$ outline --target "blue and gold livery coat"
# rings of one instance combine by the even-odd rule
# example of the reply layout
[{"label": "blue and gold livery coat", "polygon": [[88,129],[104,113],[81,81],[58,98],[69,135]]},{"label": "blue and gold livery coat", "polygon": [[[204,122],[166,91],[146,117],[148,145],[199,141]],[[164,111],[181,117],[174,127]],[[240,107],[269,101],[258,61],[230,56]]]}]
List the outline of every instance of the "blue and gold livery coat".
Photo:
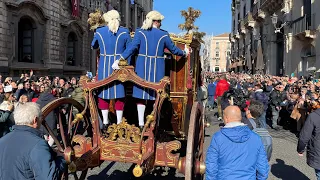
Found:
[{"label": "blue and gold livery coat", "polygon": [[[119,27],[118,32],[114,34],[111,32],[107,26],[103,26],[98,28],[95,33],[91,46],[96,49],[100,47],[100,59],[98,65],[98,80],[102,80],[112,74],[113,70],[111,66],[112,66],[115,60],[120,59],[120,56],[128,46],[131,41],[130,33],[127,29],[123,27]],[[125,89],[122,83],[116,81],[116,82],[105,87],[103,89],[99,94],[99,98],[106,99],[114,99],[121,98],[125,97]]]},{"label": "blue and gold livery coat", "polygon": [[[122,58],[126,59],[132,55],[136,50],[140,50],[136,61],[135,70],[138,76],[148,81],[153,82],[158,82],[164,77],[165,73],[165,62],[164,51],[166,47],[172,54],[176,55],[181,56],[185,55],[184,51],[175,46],[170,37],[169,33],[163,30],[155,28],[148,30],[139,29],[136,29],[134,37],[132,42],[128,49],[122,54]],[[133,86],[133,97],[141,99],[150,100],[155,100],[156,94],[153,90],[145,89],[138,86]]]}]

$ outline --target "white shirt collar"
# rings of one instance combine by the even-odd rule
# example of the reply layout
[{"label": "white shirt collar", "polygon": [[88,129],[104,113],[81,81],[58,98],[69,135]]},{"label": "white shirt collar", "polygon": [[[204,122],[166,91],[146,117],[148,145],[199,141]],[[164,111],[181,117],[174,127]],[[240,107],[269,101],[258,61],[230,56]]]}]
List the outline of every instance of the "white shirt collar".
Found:
[{"label": "white shirt collar", "polygon": [[245,126],[245,124],[240,122],[229,122],[231,123],[227,123],[224,127],[225,128],[232,128],[238,126]]}]

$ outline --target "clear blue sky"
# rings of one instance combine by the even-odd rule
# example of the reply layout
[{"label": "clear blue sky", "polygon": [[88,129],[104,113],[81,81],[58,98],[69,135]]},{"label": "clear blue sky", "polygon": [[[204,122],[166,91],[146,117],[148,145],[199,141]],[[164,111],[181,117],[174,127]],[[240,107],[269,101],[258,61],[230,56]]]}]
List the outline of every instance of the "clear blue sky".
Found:
[{"label": "clear blue sky", "polygon": [[165,16],[164,20],[161,28],[171,33],[178,33],[183,32],[178,29],[178,24],[185,22],[180,13],[180,10],[187,10],[190,6],[196,9],[201,10],[202,14],[196,21],[195,24],[199,27],[199,31],[208,33],[206,35],[212,35],[210,34],[216,35],[231,31],[231,0],[154,0],[154,10],[158,11]]}]

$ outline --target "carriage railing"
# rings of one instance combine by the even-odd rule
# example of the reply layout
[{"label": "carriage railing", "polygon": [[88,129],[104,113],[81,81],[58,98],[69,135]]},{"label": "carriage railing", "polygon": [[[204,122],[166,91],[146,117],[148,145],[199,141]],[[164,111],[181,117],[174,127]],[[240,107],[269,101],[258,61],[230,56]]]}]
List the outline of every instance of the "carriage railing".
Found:
[{"label": "carriage railing", "polygon": [[[91,116],[91,121],[94,127],[94,131],[99,135],[93,137],[93,147],[97,146],[100,142],[98,138],[101,136],[99,125],[97,107],[94,96],[93,95],[93,91],[105,86],[115,81],[123,82],[131,82],[136,85],[138,85],[143,88],[148,88],[146,89],[154,90],[157,94],[153,110],[151,114],[146,117],[146,122],[144,127],[141,133],[139,145],[142,154],[142,148],[143,137],[148,136],[152,136],[151,139],[155,139],[153,137],[155,133],[150,132],[155,129],[158,123],[161,107],[164,100],[170,96],[167,90],[170,84],[170,80],[169,77],[164,77],[159,83],[155,83],[147,81],[143,79],[136,75],[134,71],[134,66],[126,66],[124,62],[123,66],[120,62],[120,69],[113,72],[109,77],[99,81],[95,82],[89,82],[89,80],[83,80],[79,82],[82,86],[86,94],[86,98],[88,101],[86,102],[90,104],[85,107],[89,107]],[[148,127],[151,130],[146,131]],[[85,108],[83,112],[87,111]]]}]

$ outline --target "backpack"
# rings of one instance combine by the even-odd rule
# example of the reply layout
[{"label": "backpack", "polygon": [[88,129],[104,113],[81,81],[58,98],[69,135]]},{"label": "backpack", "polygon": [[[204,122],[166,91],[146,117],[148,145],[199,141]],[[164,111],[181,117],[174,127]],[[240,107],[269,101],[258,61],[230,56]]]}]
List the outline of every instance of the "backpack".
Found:
[{"label": "backpack", "polygon": [[266,130],[268,129],[262,128],[257,128],[252,130],[260,136],[262,141],[267,155],[268,161],[270,161],[272,153],[272,138],[268,131]]}]

